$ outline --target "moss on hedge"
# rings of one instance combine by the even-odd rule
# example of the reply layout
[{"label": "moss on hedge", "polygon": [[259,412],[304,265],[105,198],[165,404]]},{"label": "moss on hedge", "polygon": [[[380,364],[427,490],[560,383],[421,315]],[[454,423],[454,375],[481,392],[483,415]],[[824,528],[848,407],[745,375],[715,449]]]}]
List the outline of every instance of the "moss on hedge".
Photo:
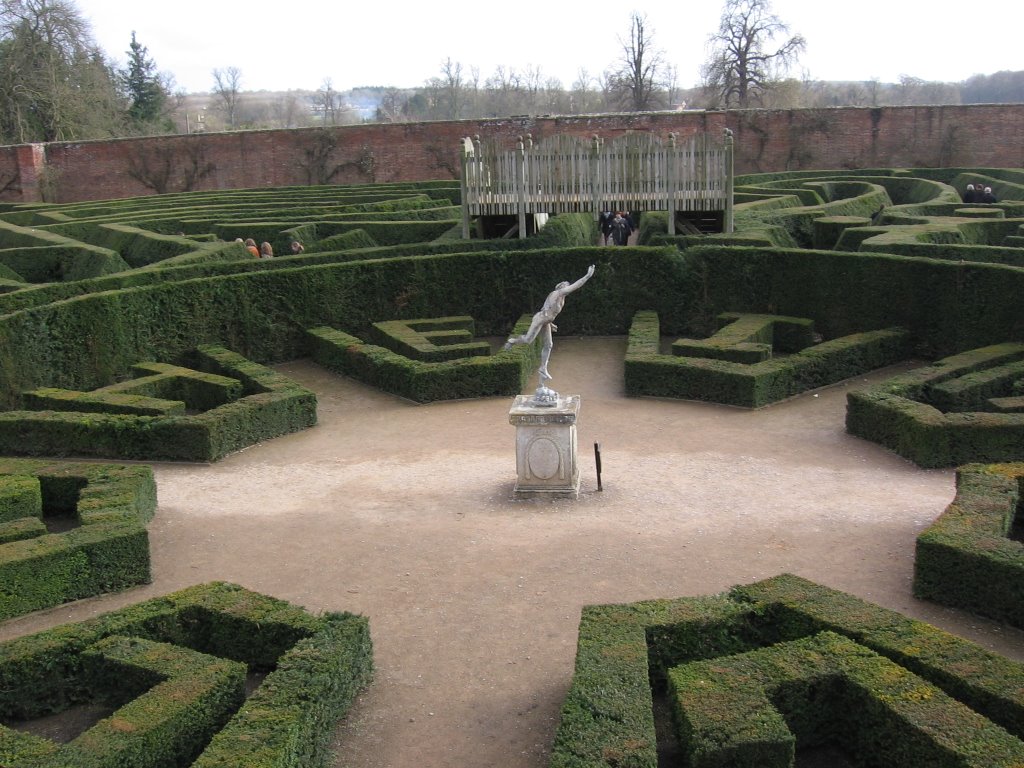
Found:
[{"label": "moss on hedge", "polygon": [[134,459],[166,459],[211,462],[250,445],[312,426],[316,421],[316,397],[312,392],[281,375],[218,345],[204,345],[184,355],[185,361],[197,370],[159,363],[136,364],[136,370],[150,375],[97,390],[98,394],[49,389],[36,390],[27,395],[27,405],[49,409],[0,412],[0,450],[17,455],[82,455]]},{"label": "moss on hedge", "polygon": [[[626,392],[634,396],[657,396],[709,401],[751,408],[758,408],[794,395],[900,361],[909,354],[909,335],[904,329],[889,329],[853,335],[806,347],[813,325],[795,319],[756,315],[726,316],[746,319],[726,327],[719,344],[713,338],[702,343],[690,339],[673,343],[673,355],[660,354],[660,331],[657,314],[650,312],[638,312],[631,327],[625,365]],[[771,349],[762,341],[752,341],[771,337],[771,330],[775,325],[797,329],[791,342],[781,346],[801,350],[784,357],[770,357]]]},{"label": "moss on hedge", "polygon": [[[536,345],[491,355],[489,345],[484,349],[477,344],[468,349],[455,347],[457,356],[453,358],[443,353],[444,347],[438,348],[438,354],[426,354],[416,349],[425,347],[421,339],[410,339],[408,333],[402,345],[392,333],[390,346],[413,351],[411,356],[382,347],[366,343],[354,336],[334,328],[321,327],[308,330],[309,355],[314,361],[329,370],[346,375],[391,393],[422,403],[442,400],[518,394],[525,385],[532,365],[536,363]],[[521,333],[529,327],[529,317],[523,317],[515,328]],[[449,318],[438,321],[423,320],[411,321],[413,325],[429,325],[434,322],[448,322]],[[394,323],[384,326],[394,328]]]},{"label": "moss on hedge", "polygon": [[[0,644],[0,715],[4,720],[33,718],[103,697],[129,700],[113,715],[63,746],[0,726],[0,762],[44,768],[79,768],[126,764],[141,765],[245,766],[249,768],[317,768],[326,765],[333,728],[372,676],[372,650],[367,619],[347,613],[330,613],[317,617],[287,603],[221,582],[186,589],[76,624],[67,625]],[[239,687],[244,670],[271,670],[257,690],[242,704]],[[150,689],[157,676],[167,680]]]},{"label": "moss on hedge", "polygon": [[899,375],[869,389],[847,393],[846,429],[852,434],[879,443],[923,467],[938,467],[985,461],[1011,461],[1024,457],[1024,413],[1004,412],[986,401],[1000,394],[1010,394],[1023,369],[1017,364],[1024,360],[1024,343],[1007,343],[980,348],[942,359],[933,364]]},{"label": "moss on hedge", "polygon": [[[150,467],[100,464],[71,464],[19,459],[0,459],[0,476],[3,480],[0,498],[0,588],[0,620],[72,600],[150,582],[150,562],[146,523],[152,518],[156,505],[156,487]],[[49,534],[41,519],[46,512],[73,518],[79,526],[60,534]]]},{"label": "moss on hedge", "polygon": [[1024,543],[1011,537],[1021,511],[1022,487],[1024,480],[1024,463],[988,465],[965,465],[957,470],[957,496],[937,520],[918,536],[916,544],[913,589],[917,597],[958,607],[1024,628]]},{"label": "moss on hedge", "polygon": [[[945,733],[946,749],[971,765],[1004,765],[988,757],[994,744],[1019,756],[1024,728],[1024,666],[926,624],[818,584],[787,574],[732,590],[720,596],[646,601],[632,604],[585,607],[581,618],[574,676],[562,710],[551,758],[551,768],[607,768],[624,765],[655,768],[658,764],[652,688],[660,689],[678,666],[708,659],[706,666],[694,666],[674,675],[677,695],[704,704],[704,711],[718,711],[724,719],[709,740],[695,738],[697,729],[682,727],[683,752],[707,754],[707,765],[734,765],[733,756],[716,751],[715,746],[742,739],[752,728],[729,726],[736,716],[751,713],[746,722],[763,737],[766,723],[776,723],[772,731],[785,740],[775,708],[796,713],[797,744],[823,743],[837,738],[835,723],[906,750],[925,734]],[[809,692],[805,685],[782,685],[766,705],[763,679],[778,681],[798,663],[821,661],[812,647],[816,642],[829,652],[836,664],[849,670],[865,661],[882,676],[853,690],[830,682],[837,677],[826,669],[823,684]],[[732,676],[736,684],[719,695],[712,687],[732,669],[742,668],[741,654],[759,653],[760,677]],[[912,714],[904,721],[885,713],[886,706],[907,707]]]}]

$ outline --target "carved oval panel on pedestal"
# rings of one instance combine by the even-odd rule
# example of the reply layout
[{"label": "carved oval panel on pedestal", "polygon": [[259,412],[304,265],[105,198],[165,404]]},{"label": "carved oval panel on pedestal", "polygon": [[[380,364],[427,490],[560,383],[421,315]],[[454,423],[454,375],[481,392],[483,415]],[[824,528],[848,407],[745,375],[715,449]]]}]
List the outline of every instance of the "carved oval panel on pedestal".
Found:
[{"label": "carved oval panel on pedestal", "polygon": [[537,479],[548,480],[558,475],[561,463],[560,451],[557,444],[548,437],[539,437],[532,441],[528,449],[528,462],[530,474]]}]

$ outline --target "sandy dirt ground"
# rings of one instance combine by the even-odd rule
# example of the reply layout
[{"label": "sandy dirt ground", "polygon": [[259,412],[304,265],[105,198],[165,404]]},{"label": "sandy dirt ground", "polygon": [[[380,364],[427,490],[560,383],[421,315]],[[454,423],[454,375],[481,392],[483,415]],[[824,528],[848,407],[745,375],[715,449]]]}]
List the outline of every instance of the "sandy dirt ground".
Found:
[{"label": "sandy dirt ground", "polygon": [[[1024,633],[911,597],[914,539],[954,498],[952,470],[924,470],[843,430],[846,392],[892,373],[878,373],[755,411],[698,403],[623,397],[624,338],[557,338],[551,364],[554,389],[583,397],[578,429],[583,486],[579,500],[513,500],[515,429],[507,422],[511,397],[415,405],[298,361],[276,367],[318,393],[318,426],[248,449],[213,465],[155,464],[160,506],[150,528],[154,584],[57,608],[0,624],[0,640],[87,617],[200,582],[225,580],[317,610],[347,610],[369,616],[375,649],[376,677],[335,735],[335,766],[350,768],[540,768],[547,765],[561,704],[572,676],[578,622],[582,605],[709,594],[788,571],[935,624],[1010,657],[1024,660]],[[601,443],[603,491],[597,490],[593,443]]]}]

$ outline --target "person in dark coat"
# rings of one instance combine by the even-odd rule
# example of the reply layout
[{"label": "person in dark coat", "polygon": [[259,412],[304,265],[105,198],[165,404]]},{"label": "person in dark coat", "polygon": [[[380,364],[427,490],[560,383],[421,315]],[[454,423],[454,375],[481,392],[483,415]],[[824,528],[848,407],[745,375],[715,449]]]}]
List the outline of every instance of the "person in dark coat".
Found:
[{"label": "person in dark coat", "polygon": [[978,196],[973,184],[968,184],[962,198],[963,202],[969,204],[978,202]]},{"label": "person in dark coat", "polygon": [[612,223],[612,237],[616,246],[625,246],[628,242],[629,236],[631,232],[628,221],[621,213],[616,213]]},{"label": "person in dark coat", "polygon": [[602,236],[602,245],[607,245],[612,231],[613,214],[609,211],[602,211],[599,215],[599,225]]},{"label": "person in dark coat", "polygon": [[985,187],[983,192],[981,196],[980,202],[987,204],[996,203],[997,199],[992,191],[991,187]]}]

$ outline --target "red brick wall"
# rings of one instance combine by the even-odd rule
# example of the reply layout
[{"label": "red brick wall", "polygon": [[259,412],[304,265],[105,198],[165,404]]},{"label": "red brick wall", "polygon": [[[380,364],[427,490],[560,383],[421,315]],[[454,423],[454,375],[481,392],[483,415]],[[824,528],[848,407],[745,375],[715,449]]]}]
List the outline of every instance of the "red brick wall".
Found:
[{"label": "red brick wall", "polygon": [[[45,145],[46,185],[54,202],[116,198],[167,192],[324,183],[344,184],[458,178],[460,138],[477,135],[514,144],[516,137],[529,133],[536,141],[558,133],[609,138],[628,131],[676,132],[684,137],[704,130],[718,136],[726,126],[734,131],[736,173],[810,169],[914,167],[1021,167],[1024,163],[1024,104],[927,107],[842,108],[814,110],[649,113],[346,126],[336,128],[215,133]],[[23,164],[36,154],[0,148],[0,180],[17,177],[22,183],[0,184],[0,201],[39,201],[39,186],[30,182],[41,170]]]}]

